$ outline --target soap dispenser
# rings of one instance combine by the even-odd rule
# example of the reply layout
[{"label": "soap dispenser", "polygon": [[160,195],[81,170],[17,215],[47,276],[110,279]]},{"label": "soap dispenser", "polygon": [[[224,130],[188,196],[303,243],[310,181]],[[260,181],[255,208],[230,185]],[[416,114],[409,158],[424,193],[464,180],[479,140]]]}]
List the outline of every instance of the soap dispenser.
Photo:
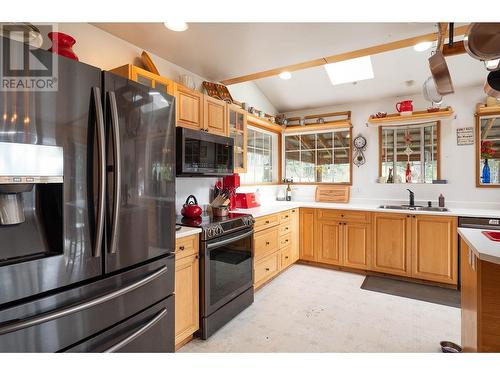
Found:
[{"label": "soap dispenser", "polygon": [[441,193],[439,196],[438,200],[439,202],[439,207],[444,208],[445,206],[445,198],[443,194]]}]

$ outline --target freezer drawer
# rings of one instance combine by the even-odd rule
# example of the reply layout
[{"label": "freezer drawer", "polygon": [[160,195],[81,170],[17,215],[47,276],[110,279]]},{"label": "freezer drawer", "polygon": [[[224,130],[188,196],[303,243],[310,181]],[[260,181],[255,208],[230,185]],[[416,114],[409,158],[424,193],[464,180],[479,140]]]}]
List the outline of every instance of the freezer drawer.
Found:
[{"label": "freezer drawer", "polygon": [[144,311],[105,331],[83,342],[64,351],[67,352],[125,352],[129,353],[148,352],[174,352],[174,296],[171,296]]},{"label": "freezer drawer", "polygon": [[0,311],[0,352],[54,352],[63,350],[135,315],[173,294],[174,280],[174,256],[172,255],[132,270],[37,300]]}]

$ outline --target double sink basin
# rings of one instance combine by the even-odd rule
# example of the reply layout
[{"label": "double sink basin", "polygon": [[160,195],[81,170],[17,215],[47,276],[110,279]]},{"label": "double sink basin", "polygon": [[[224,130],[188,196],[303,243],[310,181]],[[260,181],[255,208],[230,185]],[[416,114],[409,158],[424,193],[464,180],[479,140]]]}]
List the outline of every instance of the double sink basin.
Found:
[{"label": "double sink basin", "polygon": [[440,212],[445,212],[449,211],[449,209],[442,207],[429,207],[421,206],[399,205],[382,205],[377,208],[385,209],[398,210],[408,210],[419,211]]}]

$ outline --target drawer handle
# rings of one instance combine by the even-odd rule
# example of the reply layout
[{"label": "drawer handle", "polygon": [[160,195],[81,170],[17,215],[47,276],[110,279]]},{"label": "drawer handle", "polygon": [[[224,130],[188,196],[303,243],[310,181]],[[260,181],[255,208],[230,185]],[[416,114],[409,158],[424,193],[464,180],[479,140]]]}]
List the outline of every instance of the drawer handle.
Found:
[{"label": "drawer handle", "polygon": [[287,240],[286,238],[285,242],[289,242],[288,238]]},{"label": "drawer handle", "polygon": [[199,259],[199,256],[197,255],[196,254],[195,259]]},{"label": "drawer handle", "polygon": [[266,246],[270,245],[270,242],[268,241],[266,241]]},{"label": "drawer handle", "polygon": [[290,257],[286,256],[285,255],[285,259],[288,259]]},{"label": "drawer handle", "polygon": [[344,214],[341,214],[341,217],[344,217]]},{"label": "drawer handle", "polygon": [[285,230],[288,230],[290,228],[286,227],[285,226]]},{"label": "drawer handle", "polygon": [[269,271],[271,270],[268,268],[265,269],[267,273]]},{"label": "drawer handle", "polygon": [[271,222],[268,220],[266,220],[265,223],[268,224]]},{"label": "drawer handle", "polygon": [[180,246],[179,249],[181,251],[182,251],[186,248],[184,246]]},{"label": "drawer handle", "polygon": [[288,215],[285,215],[284,219],[285,217],[285,219],[289,217]]}]

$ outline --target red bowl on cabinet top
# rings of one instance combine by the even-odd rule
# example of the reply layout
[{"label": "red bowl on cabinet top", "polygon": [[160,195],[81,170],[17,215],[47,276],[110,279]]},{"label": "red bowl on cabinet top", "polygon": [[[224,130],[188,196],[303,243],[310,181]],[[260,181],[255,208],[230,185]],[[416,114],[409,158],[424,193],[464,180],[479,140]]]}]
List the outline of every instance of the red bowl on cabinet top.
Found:
[{"label": "red bowl on cabinet top", "polygon": [[488,238],[493,241],[500,242],[500,232],[492,231],[482,231],[483,234]]}]

